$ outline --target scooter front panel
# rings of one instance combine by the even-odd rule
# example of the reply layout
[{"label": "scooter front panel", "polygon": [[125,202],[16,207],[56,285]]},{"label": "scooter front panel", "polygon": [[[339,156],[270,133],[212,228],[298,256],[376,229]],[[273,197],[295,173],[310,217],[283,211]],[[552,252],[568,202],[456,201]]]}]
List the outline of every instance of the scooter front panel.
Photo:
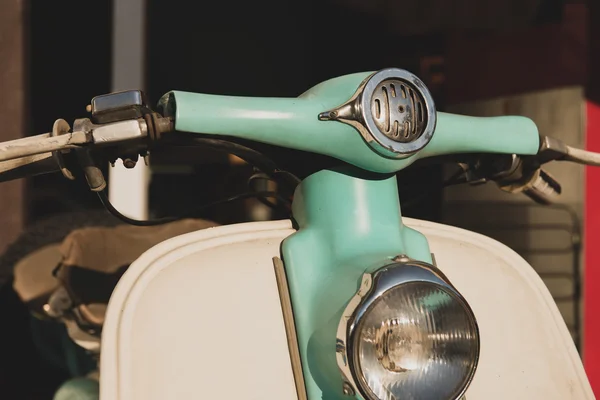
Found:
[{"label": "scooter front panel", "polygon": [[278,256],[281,240],[293,232],[289,221],[268,223],[255,223],[213,228],[177,237],[152,248],[133,263],[116,288],[109,304],[102,340],[101,377],[101,399],[114,400],[190,399],[195,398],[232,399],[236,398],[293,400],[297,398],[281,307],[272,258]]},{"label": "scooter front panel", "polygon": [[[165,242],[145,253],[127,272],[114,292],[109,305],[102,343],[101,382],[101,399],[116,400],[182,398],[217,398],[221,399],[256,398],[272,400],[297,399],[274,274],[272,257],[277,256],[281,242],[295,232],[288,220],[226,226],[184,235]],[[468,301],[478,321],[481,338],[481,351],[478,369],[466,395],[466,400],[499,400],[594,399],[580,359],[564,322],[547,288],[529,264],[506,246],[484,236],[449,226],[405,218],[403,224],[426,236],[439,268]],[[208,302],[205,297],[211,286],[223,297],[228,293],[221,289],[234,280],[238,280],[237,292],[230,291],[229,306],[218,309],[217,297]],[[252,319],[233,311],[252,308]],[[239,280],[231,273],[220,273],[238,265]],[[339,394],[332,398],[346,399],[340,387]],[[320,400],[321,396],[309,395],[309,400]],[[335,348],[322,348],[324,352],[335,352]]]}]

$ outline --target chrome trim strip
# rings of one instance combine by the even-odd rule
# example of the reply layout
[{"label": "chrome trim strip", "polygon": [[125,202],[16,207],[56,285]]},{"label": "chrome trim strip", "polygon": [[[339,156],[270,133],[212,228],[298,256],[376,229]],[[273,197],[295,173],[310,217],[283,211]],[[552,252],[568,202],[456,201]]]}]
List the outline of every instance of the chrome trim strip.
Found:
[{"label": "chrome trim strip", "polygon": [[292,306],[291,298],[284,265],[282,260],[278,257],[273,257],[274,270],[277,283],[284,321],[288,345],[298,400],[308,400],[307,394],[298,343]]}]

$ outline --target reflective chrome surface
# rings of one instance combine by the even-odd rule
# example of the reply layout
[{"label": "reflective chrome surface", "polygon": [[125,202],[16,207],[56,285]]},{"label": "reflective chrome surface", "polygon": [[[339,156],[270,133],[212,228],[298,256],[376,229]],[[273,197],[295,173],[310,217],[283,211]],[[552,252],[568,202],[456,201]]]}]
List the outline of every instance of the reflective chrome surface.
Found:
[{"label": "reflective chrome surface", "polygon": [[354,127],[371,147],[383,156],[395,158],[403,158],[415,153],[427,145],[433,136],[436,123],[436,114],[435,105],[430,93],[423,82],[413,74],[405,70],[394,68],[389,68],[377,72],[367,78],[348,101],[335,109],[320,114],[318,119],[344,122]]},{"label": "reflective chrome surface", "polygon": [[424,131],[427,124],[427,118],[425,114],[425,102],[421,94],[404,81],[397,79],[389,79],[379,83],[375,89],[371,98],[370,110],[376,126],[386,137],[397,142],[405,143],[409,143],[418,139]]},{"label": "reflective chrome surface", "polygon": [[287,276],[283,262],[280,257],[273,257],[274,270],[281,304],[290,356],[298,400],[308,400],[302,365],[292,306],[292,302],[288,284]]},{"label": "reflective chrome surface", "polygon": [[467,303],[438,269],[431,265],[400,257],[372,273],[363,275],[361,287],[349,303],[338,326],[337,341],[337,361],[347,385],[368,400],[413,398],[458,399],[463,395],[474,375],[479,355],[479,336],[476,320]]},{"label": "reflective chrome surface", "polygon": [[92,133],[94,139],[94,143],[98,145],[116,143],[125,141],[145,138],[148,134],[146,121],[140,120],[128,120],[104,125],[98,125],[93,128]]}]

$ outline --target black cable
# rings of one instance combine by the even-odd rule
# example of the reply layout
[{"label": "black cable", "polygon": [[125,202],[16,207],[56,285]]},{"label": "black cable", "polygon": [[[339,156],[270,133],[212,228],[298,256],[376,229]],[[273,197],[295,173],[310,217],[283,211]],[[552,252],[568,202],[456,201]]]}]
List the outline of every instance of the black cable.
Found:
[{"label": "black cable", "polygon": [[[281,204],[275,203],[271,201],[266,197],[257,197],[257,200],[262,204],[274,210],[280,210],[283,208]],[[284,211],[288,211],[290,210],[286,210]]]},{"label": "black cable", "polygon": [[455,185],[460,184],[467,183],[467,180],[465,175],[465,171],[461,168],[459,168],[459,170],[448,178],[447,180],[443,182],[443,187],[445,188],[446,187]]},{"label": "black cable", "polygon": [[[270,200],[266,197],[257,197],[258,200],[263,204],[269,207],[274,210],[283,210],[289,213],[291,206],[291,201],[285,199],[283,202],[275,203]],[[272,181],[274,180],[266,175],[267,174],[258,173],[251,176],[248,180],[248,184],[252,190],[253,189],[252,184],[255,181],[260,181],[258,180],[267,181]]]},{"label": "black cable", "polygon": [[106,209],[113,215],[126,223],[137,226],[154,226],[176,221],[188,217],[193,217],[198,212],[204,209],[223,204],[233,201],[251,198],[270,197],[276,197],[285,203],[285,199],[281,198],[277,192],[269,191],[246,192],[199,206],[195,208],[191,211],[178,216],[166,217],[149,220],[138,220],[130,218],[122,214],[111,204],[105,191],[97,192],[101,202]]},{"label": "black cable", "polygon": [[[464,177],[465,172],[463,169],[459,169],[457,172],[452,175],[442,183],[442,189],[451,186],[467,183],[467,179],[460,179]],[[433,191],[437,189],[437,188],[430,188],[430,190],[426,190],[418,193],[416,197],[410,198],[405,202],[401,202],[401,206],[407,207],[411,206],[418,202],[428,195]]]},{"label": "black cable", "polygon": [[[178,133],[176,135],[164,137],[165,143],[174,146],[198,146],[215,149],[226,153],[235,155],[265,173],[279,183],[284,183],[290,186],[292,190],[302,181],[298,177],[288,171],[280,170],[273,161],[261,153],[255,150],[240,144],[226,140],[202,137],[192,134]],[[284,182],[280,178],[284,178]]]},{"label": "black cable", "polygon": [[[275,182],[286,184],[293,190],[302,181],[290,172],[280,170],[272,160],[255,150],[240,144],[220,139],[216,139],[181,133],[176,135],[163,137],[164,143],[173,146],[199,146],[213,149],[237,156],[262,172]],[[111,203],[105,190],[97,192],[102,204],[112,215],[126,223],[136,226],[153,226],[176,221],[188,217],[192,217],[201,210],[233,201],[251,198],[256,198],[264,204],[273,208],[278,208],[282,206],[268,200],[268,198],[277,198],[281,203],[289,205],[290,201],[273,191],[257,191],[247,192],[199,206],[188,212],[180,215],[149,220],[138,220],[127,217],[118,211]]]}]

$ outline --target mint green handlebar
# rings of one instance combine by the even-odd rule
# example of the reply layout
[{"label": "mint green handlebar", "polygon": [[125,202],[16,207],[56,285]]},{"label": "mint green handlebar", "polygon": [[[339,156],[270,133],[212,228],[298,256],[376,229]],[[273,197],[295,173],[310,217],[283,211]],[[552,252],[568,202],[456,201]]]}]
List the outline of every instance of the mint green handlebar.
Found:
[{"label": "mint green handlebar", "polygon": [[297,98],[259,98],[212,95],[175,91],[166,94],[160,102],[164,113],[175,117],[175,128],[180,131],[217,135],[226,135],[334,157],[363,169],[375,172],[388,173],[399,171],[421,158],[452,153],[502,153],[528,155],[537,153],[539,146],[539,135],[536,125],[529,118],[512,116],[483,118],[463,116],[439,112],[435,132],[431,141],[423,150],[407,158],[393,159],[383,157],[370,148],[355,128],[337,121],[319,121],[318,115],[342,104],[352,96],[361,83],[371,73],[360,73],[335,78],[317,85]]}]

